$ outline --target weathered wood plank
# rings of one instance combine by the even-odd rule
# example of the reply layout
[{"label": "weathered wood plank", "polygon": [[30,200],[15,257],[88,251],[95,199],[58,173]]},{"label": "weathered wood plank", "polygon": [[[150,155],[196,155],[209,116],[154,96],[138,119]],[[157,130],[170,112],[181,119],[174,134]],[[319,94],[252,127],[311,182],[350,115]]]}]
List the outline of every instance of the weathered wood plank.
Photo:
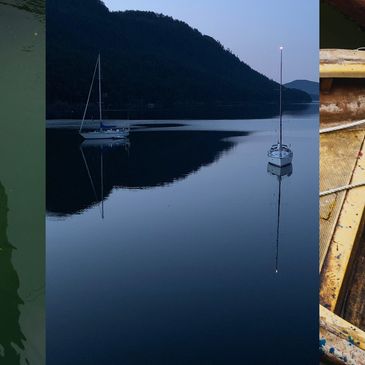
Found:
[{"label": "weathered wood plank", "polygon": [[343,310],[341,314],[343,318],[359,328],[365,331],[365,238],[363,235],[359,243],[359,247],[357,251],[353,266],[353,272],[351,278],[350,284],[347,292]]},{"label": "weathered wood plank", "polygon": [[320,49],[320,78],[361,78],[365,77],[365,51],[361,50],[332,49]]},{"label": "weathered wood plank", "polygon": [[[328,190],[340,186],[346,185],[350,183],[357,160],[358,155],[362,145],[362,142],[365,136],[365,130],[343,130],[335,133],[321,134],[320,139],[320,191]],[[320,198],[320,270],[321,270],[334,234],[344,201],[346,192],[340,192],[340,193],[324,196]]]},{"label": "weathered wood plank", "polygon": [[331,312],[322,306],[320,306],[320,349],[325,358],[332,363],[352,365],[365,365],[365,332],[362,331],[348,322]]},{"label": "weathered wood plank", "polygon": [[[321,272],[320,295],[320,304],[334,312],[340,303],[339,302],[340,294],[343,294],[345,280],[347,271],[351,263],[350,261],[356,244],[362,231],[363,217],[365,202],[365,187],[360,187],[347,191],[346,196],[327,253]],[[365,182],[365,148],[363,144],[359,153],[351,181],[351,183]]]},{"label": "weathered wood plank", "polygon": [[[352,78],[340,79],[321,79],[321,89],[320,106],[320,113],[321,123],[335,122],[337,121],[341,122],[348,121],[365,119],[365,79],[350,79]],[[322,86],[327,80],[334,80],[330,88],[326,90]]]}]

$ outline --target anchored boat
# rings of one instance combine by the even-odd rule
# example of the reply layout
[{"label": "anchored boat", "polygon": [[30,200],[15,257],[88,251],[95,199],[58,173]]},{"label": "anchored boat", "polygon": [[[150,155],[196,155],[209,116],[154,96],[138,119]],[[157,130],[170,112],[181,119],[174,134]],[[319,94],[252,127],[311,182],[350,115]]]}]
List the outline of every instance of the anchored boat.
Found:
[{"label": "anchored boat", "polygon": [[[125,139],[129,134],[129,128],[115,128],[115,126],[107,126],[103,123],[102,116],[101,86],[101,58],[99,53],[97,60],[94,71],[92,81],[90,87],[86,104],[82,120],[79,131],[79,134],[85,139],[103,139],[101,140],[110,139]],[[98,104],[99,106],[99,129],[92,131],[82,132],[83,127],[93,86],[96,74],[98,70],[98,78],[99,100]]]},{"label": "anchored boat", "polygon": [[278,142],[272,146],[268,152],[268,159],[270,164],[281,167],[291,164],[293,156],[293,153],[289,147],[282,142],[282,59],[283,47],[280,47],[280,106],[279,129],[279,135]]}]

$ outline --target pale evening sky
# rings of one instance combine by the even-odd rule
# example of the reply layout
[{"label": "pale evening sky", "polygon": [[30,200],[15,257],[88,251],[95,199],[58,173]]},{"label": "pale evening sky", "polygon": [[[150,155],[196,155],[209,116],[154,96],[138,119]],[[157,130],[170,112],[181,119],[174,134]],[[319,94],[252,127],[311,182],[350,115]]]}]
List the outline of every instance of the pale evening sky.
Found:
[{"label": "pale evening sky", "polygon": [[319,48],[319,0],[226,0],[103,0],[110,10],[146,10],[164,14],[186,22],[191,26],[221,42],[226,48],[230,48],[240,59],[248,64],[253,68],[273,79],[278,80],[279,70],[279,46],[284,45],[284,83],[297,79],[318,80]]}]

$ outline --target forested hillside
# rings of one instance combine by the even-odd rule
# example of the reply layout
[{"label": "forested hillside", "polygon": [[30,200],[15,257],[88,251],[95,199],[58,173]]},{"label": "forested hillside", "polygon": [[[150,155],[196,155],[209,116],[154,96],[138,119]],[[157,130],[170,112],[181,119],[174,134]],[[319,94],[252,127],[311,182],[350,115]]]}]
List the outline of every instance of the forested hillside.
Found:
[{"label": "forested hillside", "polygon": [[[277,109],[278,93],[278,84],[252,69],[213,38],[202,34],[185,23],[160,14],[138,11],[110,12],[100,0],[47,0],[47,118],[80,118],[87,95],[97,55],[101,52],[102,66],[103,106],[106,116],[111,118],[158,117],[229,117],[233,114],[242,114],[265,110],[271,113]],[[302,91],[284,89],[284,100],[286,104],[307,102],[311,100],[309,95]],[[97,96],[95,92],[91,98],[93,102],[88,117],[96,117],[96,104]],[[268,105],[263,109],[262,104]]]}]

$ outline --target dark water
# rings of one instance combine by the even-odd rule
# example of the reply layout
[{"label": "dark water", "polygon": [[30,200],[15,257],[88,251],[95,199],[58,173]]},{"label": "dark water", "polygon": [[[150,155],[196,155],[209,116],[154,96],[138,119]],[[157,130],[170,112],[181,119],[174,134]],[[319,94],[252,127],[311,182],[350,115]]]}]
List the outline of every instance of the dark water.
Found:
[{"label": "dark water", "polygon": [[318,362],[318,121],[317,114],[286,115],[284,137],[294,150],[293,171],[281,179],[281,212],[279,243],[277,248],[276,238],[279,178],[267,172],[266,150],[276,139],[277,119],[246,120],[159,122],[155,129],[149,121],[133,125],[128,146],[81,146],[76,131],[68,128],[47,130],[47,364],[199,365],[246,364],[314,364]]}]

